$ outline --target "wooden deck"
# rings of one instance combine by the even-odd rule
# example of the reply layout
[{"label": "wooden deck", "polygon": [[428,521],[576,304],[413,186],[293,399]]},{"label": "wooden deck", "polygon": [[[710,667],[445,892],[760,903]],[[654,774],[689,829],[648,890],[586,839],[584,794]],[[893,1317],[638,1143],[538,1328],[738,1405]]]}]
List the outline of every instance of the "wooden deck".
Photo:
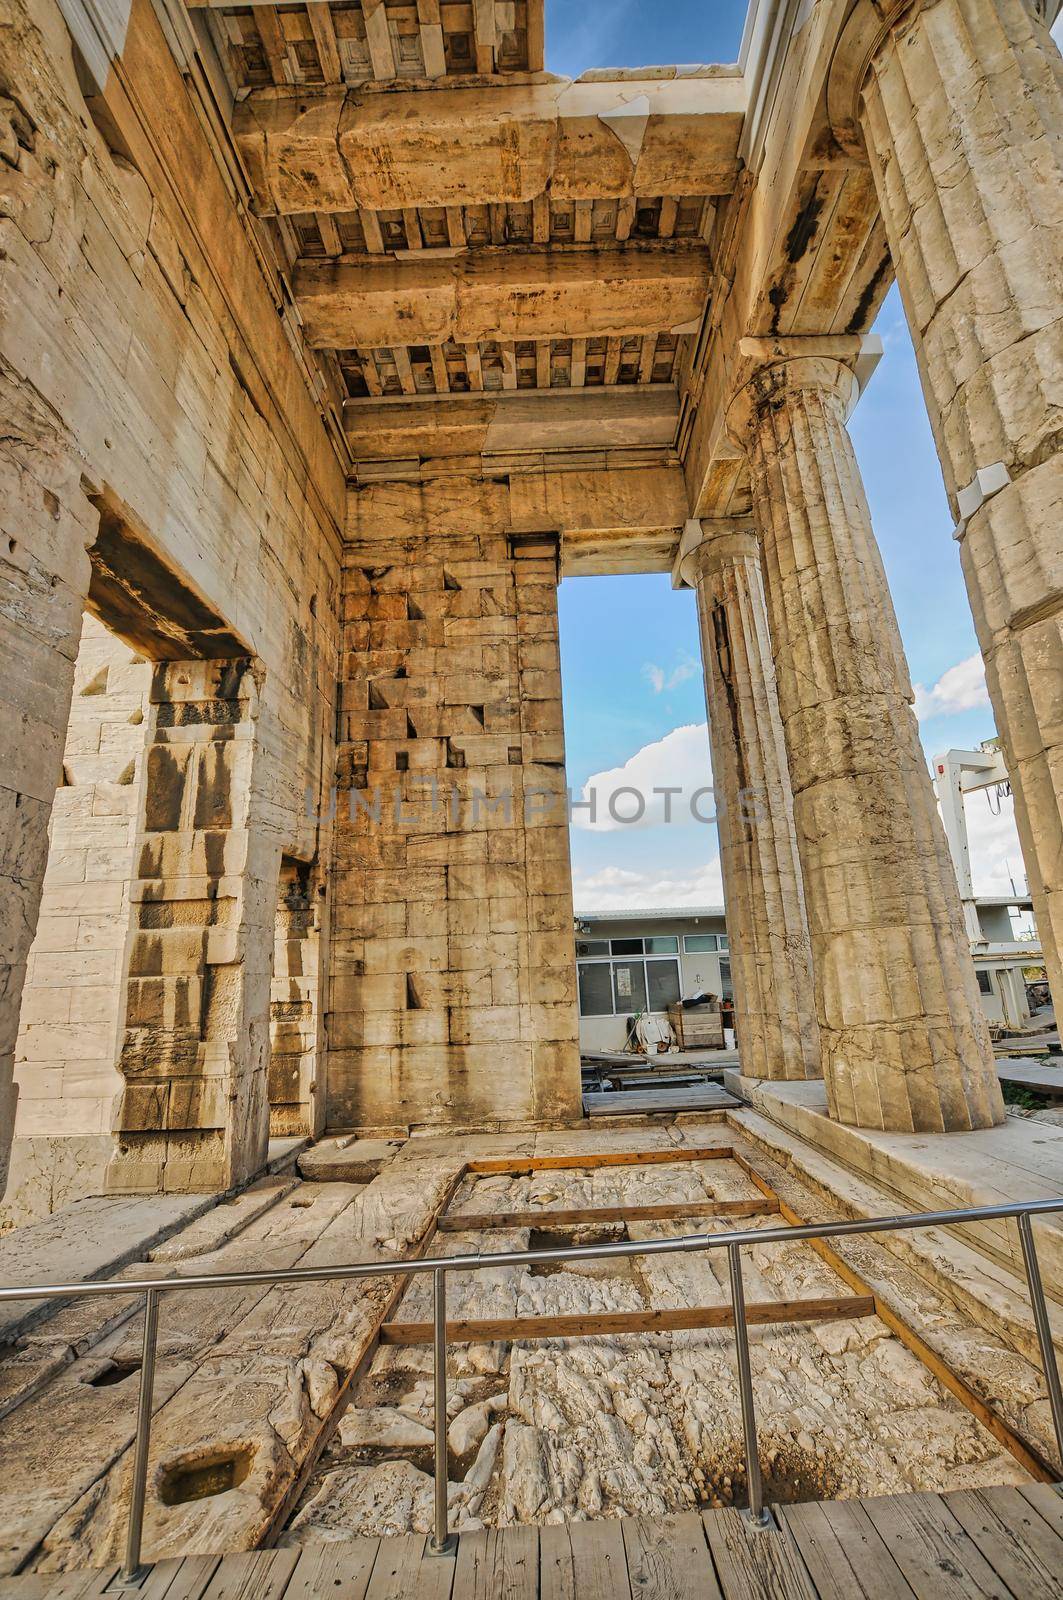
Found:
[{"label": "wooden deck", "polygon": [[[461,1534],[452,1553],[434,1556],[420,1534],[224,1556],[191,1556],[157,1563],[134,1593],[148,1600],[437,1600],[760,1600],[973,1600],[1057,1600],[1063,1591],[1063,1497],[1046,1485],[776,1507],[777,1528],[755,1534],[736,1511],[692,1512],[670,1517],[600,1520],[541,1528],[519,1527]],[[0,1580],[0,1600],[93,1600],[108,1593],[116,1568],[89,1573],[27,1576]]]}]

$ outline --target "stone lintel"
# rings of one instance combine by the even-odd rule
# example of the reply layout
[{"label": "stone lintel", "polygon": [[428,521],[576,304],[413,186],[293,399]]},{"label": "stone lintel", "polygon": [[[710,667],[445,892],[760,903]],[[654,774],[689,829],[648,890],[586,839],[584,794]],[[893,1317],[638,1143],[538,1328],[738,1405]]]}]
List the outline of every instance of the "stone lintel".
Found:
[{"label": "stone lintel", "polygon": [[669,447],[673,443],[678,419],[678,397],[674,386],[661,384],[592,389],[564,389],[487,393],[456,393],[448,396],[400,397],[346,401],[344,408],[344,426],[355,460],[380,461],[583,449],[598,447]]},{"label": "stone lintel", "polygon": [[673,242],[666,245],[568,249],[504,248],[407,259],[343,258],[327,263],[304,258],[295,266],[295,294],[308,342],[313,348],[341,349],[443,344],[450,340],[468,344],[488,340],[525,340],[691,331],[703,313],[710,275],[710,256],[704,245]]},{"label": "stone lintel", "polygon": [[649,196],[727,195],[739,172],[737,154],[748,90],[741,77],[722,75],[706,78],[629,80],[622,83],[556,81],[505,87],[438,88],[374,94],[341,86],[318,89],[306,86],[254,90],[233,109],[235,140],[249,169],[261,214],[524,202],[548,193],[556,200]]}]

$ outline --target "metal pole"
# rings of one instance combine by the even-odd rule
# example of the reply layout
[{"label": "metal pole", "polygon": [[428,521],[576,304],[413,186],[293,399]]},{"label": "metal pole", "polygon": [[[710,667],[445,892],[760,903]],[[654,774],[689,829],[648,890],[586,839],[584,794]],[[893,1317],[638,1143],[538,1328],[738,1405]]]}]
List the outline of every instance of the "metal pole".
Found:
[{"label": "metal pole", "polygon": [[728,1254],[744,1438],[750,1522],[758,1528],[770,1526],[770,1520],[763,1507],[763,1496],[749,1350],[740,1246],[733,1244],[728,1246]]},{"label": "metal pole", "polygon": [[1052,1333],[1047,1310],[1030,1216],[1022,1213],[1017,1220],[1031,1304],[1047,1388],[1056,1442],[1057,1457],[1063,1467],[1063,1396]]},{"label": "metal pole", "polygon": [[119,1579],[122,1585],[134,1584],[141,1575],[141,1546],[152,1411],[158,1325],[158,1291],[151,1288],[147,1289],[133,1469],[133,1478],[125,1557]]},{"label": "metal pole", "polygon": [[448,1425],[447,1406],[446,1271],[436,1268],[433,1272],[433,1366],[434,1390],[434,1530],[430,1545],[433,1553],[442,1554],[451,1548],[448,1526]]}]

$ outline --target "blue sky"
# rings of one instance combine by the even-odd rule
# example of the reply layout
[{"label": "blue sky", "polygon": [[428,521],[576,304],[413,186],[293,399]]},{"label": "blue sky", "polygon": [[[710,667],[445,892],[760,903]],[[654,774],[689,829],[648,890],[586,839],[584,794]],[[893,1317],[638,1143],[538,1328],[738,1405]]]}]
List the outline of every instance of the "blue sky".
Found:
[{"label": "blue sky", "polygon": [[[899,296],[893,289],[875,326],[884,343],[884,356],[850,423],[917,693],[921,731],[928,756],[951,746],[970,747],[993,735],[994,725],[981,677],[974,630],[939,467]],[[697,783],[708,753],[695,604],[690,591],[674,592],[666,575],[564,580],[559,601],[569,784],[576,791],[597,776],[600,798],[612,783]],[[735,60],[746,0],[679,0],[667,6],[632,0],[590,6],[567,0],[547,0],[547,67],[573,75],[592,66]],[[653,823],[649,813],[639,826],[571,830],[577,909],[720,900],[717,840],[713,826]],[[976,886],[988,892],[1023,884],[1023,871],[1008,801],[997,819],[983,794],[967,802]],[[626,768],[619,780],[602,776]]]}]

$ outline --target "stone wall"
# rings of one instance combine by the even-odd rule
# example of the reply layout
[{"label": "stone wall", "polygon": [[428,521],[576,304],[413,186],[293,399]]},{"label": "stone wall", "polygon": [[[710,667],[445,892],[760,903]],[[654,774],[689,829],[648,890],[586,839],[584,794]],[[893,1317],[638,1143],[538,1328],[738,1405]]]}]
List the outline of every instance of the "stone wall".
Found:
[{"label": "stone wall", "polygon": [[16,1051],[16,1079],[19,1091],[10,1185],[0,1222],[19,1222],[43,1215],[101,1184],[112,1150],[113,1110],[123,1082],[115,1067],[124,975],[139,790],[142,781],[146,707],[152,667],[87,614],[76,664],[70,718],[63,758],[62,784],[55,794],[39,923],[29,956]]},{"label": "stone wall", "polygon": [[515,541],[503,532],[465,533],[427,524],[419,534],[394,527],[383,513],[376,538],[359,537],[345,550],[344,619],[329,1018],[328,1124],[338,1127],[545,1121],[579,1112],[578,1030],[557,626],[557,551],[552,537]]},{"label": "stone wall", "polygon": [[[271,939],[282,850],[307,859],[323,854],[317,791],[331,770],[339,534],[345,487],[342,473],[269,283],[149,0],[134,0],[124,46],[102,94],[89,107],[79,88],[66,27],[53,0],[16,0],[0,16],[0,394],[5,420],[0,455],[0,656],[6,692],[0,718],[0,966],[0,1065],[12,1065],[25,963],[37,922],[52,797],[59,783],[85,601],[146,656],[163,661],[253,661],[258,697],[249,821],[274,880],[262,888]],[[15,1107],[0,1074],[0,1151],[5,1150]],[[176,880],[195,873],[179,852],[166,869]],[[269,981],[261,991],[261,1036],[269,1038]],[[186,835],[193,852],[201,847],[201,829]]]}]

